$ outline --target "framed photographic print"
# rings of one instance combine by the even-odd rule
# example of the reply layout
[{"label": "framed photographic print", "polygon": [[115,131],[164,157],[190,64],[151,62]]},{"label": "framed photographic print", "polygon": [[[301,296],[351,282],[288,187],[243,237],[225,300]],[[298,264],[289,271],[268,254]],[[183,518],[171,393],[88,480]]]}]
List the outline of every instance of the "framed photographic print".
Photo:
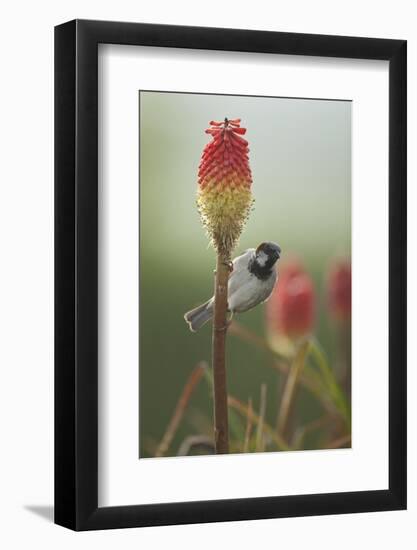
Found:
[{"label": "framed photographic print", "polygon": [[56,260],[55,399],[55,522],[75,530],[82,530],[405,509],[406,505],[406,41],[395,40],[75,20],[55,28],[55,256]]}]

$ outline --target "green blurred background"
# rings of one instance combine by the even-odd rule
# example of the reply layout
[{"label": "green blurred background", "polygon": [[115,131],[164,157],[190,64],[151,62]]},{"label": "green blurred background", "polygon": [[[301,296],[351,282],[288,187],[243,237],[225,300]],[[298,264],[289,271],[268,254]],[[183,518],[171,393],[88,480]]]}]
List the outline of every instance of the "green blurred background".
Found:
[{"label": "green blurred background", "polygon": [[[249,142],[255,206],[242,236],[235,255],[266,240],[278,242],[282,249],[282,258],[297,255],[313,278],[318,296],[316,334],[330,357],[335,353],[334,332],[326,316],[323,292],[326,270],[333,257],[350,257],[351,229],[351,102],[342,101],[191,94],[141,91],[139,95],[140,117],[140,304],[140,457],[152,457],[156,444],[160,441],[187,378],[198,360],[210,360],[211,326],[207,324],[198,334],[192,334],[183,319],[184,312],[212,296],[215,253],[209,246],[196,209],[197,170],[203,147],[212,138],[203,132],[211,119],[241,118]],[[274,425],[278,398],[276,373],[268,367],[268,354],[230,335],[228,339],[228,391],[245,402],[251,397],[256,410],[259,403],[260,384],[267,383],[267,418]],[[212,403],[205,384],[201,382],[190,402],[190,412],[180,426],[169,454],[174,454],[185,436],[199,433],[210,420]],[[264,335],[264,305],[235,318],[257,334]],[[306,394],[302,394],[297,414],[309,418],[314,417],[317,404]]]}]

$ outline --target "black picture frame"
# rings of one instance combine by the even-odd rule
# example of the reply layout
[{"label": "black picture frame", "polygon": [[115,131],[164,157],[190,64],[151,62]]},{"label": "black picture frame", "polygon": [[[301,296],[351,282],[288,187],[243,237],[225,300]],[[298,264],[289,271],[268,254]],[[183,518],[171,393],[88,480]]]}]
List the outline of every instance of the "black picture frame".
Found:
[{"label": "black picture frame", "polygon": [[[406,509],[406,41],[213,28],[205,28],[97,21],[74,20],[55,27],[55,523],[76,530],[85,530],[302,516]],[[98,45],[103,43],[296,55],[381,60],[389,61],[389,489],[383,490],[286,496],[112,507],[98,507],[98,313]]]}]

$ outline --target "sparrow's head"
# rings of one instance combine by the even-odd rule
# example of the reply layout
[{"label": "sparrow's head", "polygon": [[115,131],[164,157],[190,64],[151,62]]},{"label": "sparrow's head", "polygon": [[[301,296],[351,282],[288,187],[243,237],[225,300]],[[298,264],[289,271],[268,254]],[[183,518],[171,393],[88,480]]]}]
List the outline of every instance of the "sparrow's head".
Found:
[{"label": "sparrow's head", "polygon": [[256,259],[260,266],[264,266],[268,264],[271,268],[275,263],[280,257],[281,252],[281,248],[276,244],[272,242],[263,242],[257,247],[256,252]]},{"label": "sparrow's head", "polygon": [[281,248],[277,244],[270,242],[263,242],[256,248],[255,255],[249,266],[249,271],[255,275],[259,279],[264,280],[269,277],[276,262],[280,258]]}]

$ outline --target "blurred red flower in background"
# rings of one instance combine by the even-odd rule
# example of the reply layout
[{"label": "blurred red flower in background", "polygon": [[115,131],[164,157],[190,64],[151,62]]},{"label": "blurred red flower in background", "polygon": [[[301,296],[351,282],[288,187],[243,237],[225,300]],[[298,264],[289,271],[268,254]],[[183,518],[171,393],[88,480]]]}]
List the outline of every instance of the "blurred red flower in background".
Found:
[{"label": "blurred red flower in background", "polygon": [[328,276],[327,287],[328,306],[331,314],[334,318],[340,321],[348,321],[351,317],[351,263],[347,260],[338,260],[331,265]]},{"label": "blurred red flower in background", "polygon": [[279,270],[278,282],[271,296],[266,305],[266,318],[269,331],[271,335],[284,336],[293,339],[307,335],[312,331],[314,323],[315,305],[315,295],[313,283],[310,276],[303,267],[300,262],[293,260],[282,264]]}]

